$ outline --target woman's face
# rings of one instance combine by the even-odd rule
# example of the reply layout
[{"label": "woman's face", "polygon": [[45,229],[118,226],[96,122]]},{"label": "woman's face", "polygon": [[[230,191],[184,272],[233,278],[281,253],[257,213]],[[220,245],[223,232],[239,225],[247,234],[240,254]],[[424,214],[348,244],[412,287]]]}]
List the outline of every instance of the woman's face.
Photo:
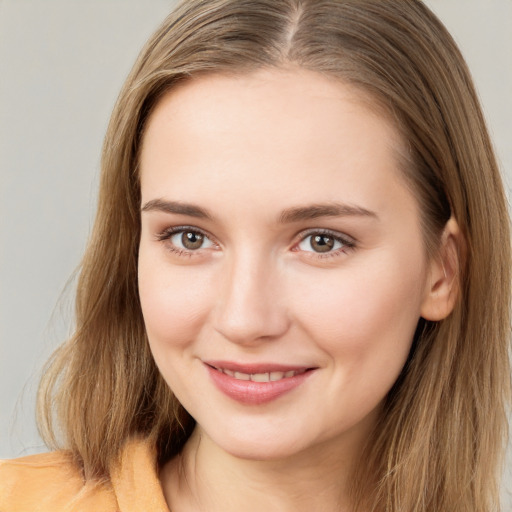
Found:
[{"label": "woman's face", "polygon": [[353,88],[311,72],[267,70],[240,77],[213,75],[196,79],[171,91],[160,102],[149,120],[141,154],[142,222],[139,261],[140,298],[151,349],[159,369],[178,399],[196,420],[202,432],[223,449],[238,456],[261,459],[285,457],[322,444],[358,443],[373,426],[380,405],[406,362],[416,325],[430,293],[430,265],[425,255],[417,202],[401,178],[396,159],[402,143],[391,123],[367,105]]}]

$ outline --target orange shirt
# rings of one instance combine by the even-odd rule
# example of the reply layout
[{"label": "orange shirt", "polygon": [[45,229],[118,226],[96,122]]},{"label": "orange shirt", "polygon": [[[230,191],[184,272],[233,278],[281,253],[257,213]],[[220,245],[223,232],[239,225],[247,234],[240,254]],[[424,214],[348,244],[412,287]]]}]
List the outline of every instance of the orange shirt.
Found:
[{"label": "orange shirt", "polygon": [[0,461],[0,512],[169,512],[158,477],[155,453],[151,446],[141,440],[131,440],[125,447],[122,453],[120,465],[113,471],[111,480],[107,483],[100,483],[96,481],[84,481],[80,470],[73,461],[69,452],[61,451],[29,456],[11,460]]}]

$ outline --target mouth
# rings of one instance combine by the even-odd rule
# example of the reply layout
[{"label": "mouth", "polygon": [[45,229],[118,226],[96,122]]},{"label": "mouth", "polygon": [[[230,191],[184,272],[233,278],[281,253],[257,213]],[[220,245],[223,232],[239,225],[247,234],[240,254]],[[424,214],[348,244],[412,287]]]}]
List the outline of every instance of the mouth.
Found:
[{"label": "mouth", "polygon": [[240,403],[250,405],[260,405],[274,400],[301,386],[317,368],[305,366],[286,366],[275,364],[256,364],[244,365],[228,362],[209,362],[203,362],[217,388],[230,398]]},{"label": "mouth", "polygon": [[237,380],[257,382],[274,382],[300,375],[306,372],[312,370],[312,368],[303,368],[296,370],[271,371],[250,373],[248,372],[236,371],[226,368],[209,365],[208,366]]}]

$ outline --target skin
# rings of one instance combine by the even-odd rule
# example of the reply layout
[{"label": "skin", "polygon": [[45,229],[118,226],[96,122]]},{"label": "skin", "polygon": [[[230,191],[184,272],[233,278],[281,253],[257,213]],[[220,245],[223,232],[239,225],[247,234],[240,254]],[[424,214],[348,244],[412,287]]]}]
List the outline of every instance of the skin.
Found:
[{"label": "skin", "polygon": [[[382,401],[402,370],[419,316],[436,321],[447,315],[453,306],[454,247],[457,230],[455,222],[448,222],[438,259],[429,260],[425,253],[417,201],[399,174],[396,153],[404,149],[394,126],[352,87],[305,70],[265,70],[242,76],[209,75],[171,90],[158,104],[148,123],[141,154],[142,228],[139,258],[140,298],[151,349],[158,367],[176,396],[198,423],[182,454],[162,467],[161,478],[166,499],[173,510],[281,510],[332,510],[344,510],[350,504],[345,484],[379,415]],[[314,369],[307,379],[291,391],[265,404],[244,404],[225,395],[213,384],[204,362],[213,360],[299,365]],[[301,207],[342,204],[341,211],[291,218],[279,219]],[[185,227],[204,236],[197,249],[183,249],[181,232],[168,233]],[[326,230],[337,240],[331,250],[320,253],[311,236]],[[173,211],[168,202],[186,203],[207,211],[209,217],[199,217],[196,210]]]}]

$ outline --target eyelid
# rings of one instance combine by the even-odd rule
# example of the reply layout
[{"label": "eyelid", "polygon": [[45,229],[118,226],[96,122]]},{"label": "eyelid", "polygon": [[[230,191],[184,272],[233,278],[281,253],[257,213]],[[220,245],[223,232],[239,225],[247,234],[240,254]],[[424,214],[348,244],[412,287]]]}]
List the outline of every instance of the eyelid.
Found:
[{"label": "eyelid", "polygon": [[[176,234],[188,231],[198,233],[202,235],[206,238],[211,241],[215,248],[219,248],[219,244],[211,234],[204,230],[195,226],[187,225],[180,225],[178,226],[173,226],[166,228],[160,232],[156,233],[155,237],[157,241],[166,242],[170,242],[171,237]],[[184,248],[177,247],[172,244],[172,249],[177,252],[184,254],[192,255],[198,253],[200,253],[202,249],[200,248],[196,250],[191,250]]]},{"label": "eyelid", "polygon": [[[297,234],[291,250],[293,251],[307,253],[309,257],[322,258],[344,254],[355,248],[357,244],[357,240],[353,237],[341,232],[324,228],[310,228]],[[343,245],[340,248],[323,253],[314,251],[306,251],[298,248],[299,244],[304,241],[307,237],[313,235],[325,235],[331,237]],[[179,225],[166,228],[155,234],[156,241],[166,242],[170,242],[171,237],[176,234],[187,231],[195,232],[200,234],[212,242],[214,249],[219,249],[220,245],[210,233],[196,226],[188,225]],[[173,244],[169,243],[169,249],[181,255],[186,255],[191,256],[201,254],[202,248],[196,250],[192,250],[178,247]]]},{"label": "eyelid", "polygon": [[[323,228],[311,228],[301,232],[297,235],[297,239],[291,250],[304,252],[309,254],[313,254],[315,258],[321,258],[338,255],[346,252],[355,248],[357,244],[357,240],[349,235],[334,230]],[[342,247],[334,250],[323,253],[313,251],[301,251],[298,247],[306,238],[313,235],[325,235],[330,237],[342,244]]]},{"label": "eyelid", "polygon": [[177,233],[189,230],[190,231],[197,232],[211,239],[212,238],[208,233],[201,229],[195,226],[187,225],[181,225],[175,226],[168,227],[155,234],[157,240],[164,240]]}]

